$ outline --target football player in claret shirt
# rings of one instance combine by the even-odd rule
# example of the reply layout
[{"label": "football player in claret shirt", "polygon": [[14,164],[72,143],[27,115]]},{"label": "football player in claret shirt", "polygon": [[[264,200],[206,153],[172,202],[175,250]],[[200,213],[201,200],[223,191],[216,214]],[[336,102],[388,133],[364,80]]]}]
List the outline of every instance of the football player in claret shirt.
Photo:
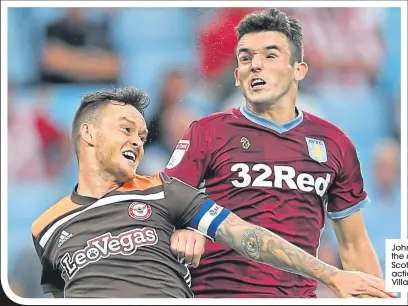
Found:
[{"label": "football player in claret shirt", "polygon": [[[136,170],[144,154],[143,145],[147,133],[146,124],[143,114],[149,98],[142,92],[132,87],[91,93],[84,97],[73,121],[72,138],[79,165],[78,183],[70,194],[44,212],[32,225],[33,242],[42,265],[41,284],[46,293],[50,292],[55,297],[80,298],[136,298],[193,297],[190,287],[191,277],[188,268],[172,253],[179,250],[170,248],[171,236],[175,228],[185,228],[189,226],[212,240],[223,242],[249,258],[322,281],[340,297],[350,297],[362,292],[378,297],[389,297],[395,295],[385,293],[384,281],[365,274],[343,271],[324,263],[273,233],[255,225],[250,224],[216,203],[205,194],[177,179],[170,178],[161,172],[151,177],[137,175]],[[192,259],[183,253],[178,253],[189,263]]]},{"label": "football player in claret shirt", "polygon": [[[236,28],[237,35],[235,81],[245,97],[246,104],[238,108],[210,115],[192,123],[172,154],[165,171],[167,175],[178,178],[195,187],[203,188],[210,197],[248,222],[259,225],[275,232],[312,255],[317,256],[320,238],[325,222],[325,216],[331,219],[338,241],[343,269],[361,271],[380,277],[382,273],[377,257],[365,229],[361,209],[369,200],[364,185],[356,149],[349,137],[339,128],[328,122],[296,107],[299,82],[305,77],[308,68],[303,59],[302,29],[299,22],[276,9],[267,9],[246,16]],[[206,242],[199,266],[192,270],[192,290],[197,298],[228,297],[315,297],[316,280],[289,273],[248,260],[227,246],[219,243],[211,244]],[[176,232],[172,240],[177,248],[178,241],[200,245],[205,243],[204,238],[182,230]],[[198,259],[201,254],[198,246],[191,255]]]}]

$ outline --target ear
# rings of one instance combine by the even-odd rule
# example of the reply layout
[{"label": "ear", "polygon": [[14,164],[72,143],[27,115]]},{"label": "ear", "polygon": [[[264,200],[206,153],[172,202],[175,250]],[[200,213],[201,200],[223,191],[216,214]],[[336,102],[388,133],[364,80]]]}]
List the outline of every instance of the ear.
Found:
[{"label": "ear", "polygon": [[295,64],[295,72],[294,79],[295,81],[299,81],[304,79],[307,73],[308,69],[308,65],[304,62],[298,62],[296,63]]},{"label": "ear", "polygon": [[239,75],[238,68],[235,68],[234,72],[235,82],[235,86],[238,87],[240,86],[239,79]]},{"label": "ear", "polygon": [[93,146],[95,145],[96,135],[96,130],[92,124],[87,123],[83,123],[80,128],[80,133],[82,140],[88,144],[89,146]]}]

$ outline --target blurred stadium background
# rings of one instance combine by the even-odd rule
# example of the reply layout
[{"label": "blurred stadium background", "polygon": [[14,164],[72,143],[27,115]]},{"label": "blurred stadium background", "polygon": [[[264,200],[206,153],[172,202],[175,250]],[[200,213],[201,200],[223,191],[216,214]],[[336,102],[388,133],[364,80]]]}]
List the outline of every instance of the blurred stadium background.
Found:
[{"label": "blurred stadium background", "polygon": [[[76,182],[76,161],[69,143],[70,124],[82,94],[98,89],[132,85],[143,89],[150,95],[152,102],[147,114],[150,136],[144,160],[139,169],[141,174],[150,174],[164,167],[176,143],[192,120],[210,113],[241,105],[243,101],[240,91],[233,87],[234,51],[236,40],[233,29],[242,17],[254,8],[8,8],[8,179],[9,281],[14,292],[21,297],[44,297],[40,287],[40,266],[32,244],[30,232],[32,221],[48,207],[71,191]],[[309,73],[300,86],[299,107],[325,118],[343,128],[357,145],[371,204],[363,210],[368,231],[384,269],[385,238],[400,238],[400,59],[400,8],[281,8],[287,13],[300,19],[304,27],[305,59],[309,65]],[[341,267],[333,231],[328,223],[322,237],[319,257],[329,263]],[[333,297],[325,287],[318,287],[318,297]]]}]

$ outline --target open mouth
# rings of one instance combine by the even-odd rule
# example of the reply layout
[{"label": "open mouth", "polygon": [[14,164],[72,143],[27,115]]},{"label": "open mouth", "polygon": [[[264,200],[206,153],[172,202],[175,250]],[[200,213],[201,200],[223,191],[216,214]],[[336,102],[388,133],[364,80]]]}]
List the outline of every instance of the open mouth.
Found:
[{"label": "open mouth", "polygon": [[264,85],[266,85],[266,83],[263,79],[259,78],[256,78],[252,80],[251,83],[251,88],[255,88],[260,87]]},{"label": "open mouth", "polygon": [[126,151],[122,153],[125,158],[134,163],[136,160],[136,154],[132,151]]}]

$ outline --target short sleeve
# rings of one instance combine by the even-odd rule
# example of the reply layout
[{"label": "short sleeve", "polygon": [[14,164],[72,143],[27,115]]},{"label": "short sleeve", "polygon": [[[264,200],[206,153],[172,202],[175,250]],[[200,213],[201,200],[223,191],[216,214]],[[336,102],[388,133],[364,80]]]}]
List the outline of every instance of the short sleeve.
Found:
[{"label": "short sleeve", "polygon": [[43,289],[44,293],[51,293],[56,292],[63,291],[65,286],[65,282],[61,275],[61,270],[55,269],[53,265],[48,258],[44,255],[44,251],[34,236],[33,238],[35,248],[40,260],[41,266],[41,278],[40,283]]},{"label": "short sleeve", "polygon": [[178,228],[189,228],[198,231],[210,239],[214,240],[215,233],[218,227],[230,212],[229,210],[220,206],[213,201],[209,196],[195,188],[175,178],[164,177],[164,181],[166,181],[165,193],[168,200],[167,205],[173,220],[174,225]]},{"label": "short sleeve", "polygon": [[341,166],[341,170],[330,188],[328,194],[327,213],[330,219],[341,219],[349,216],[361,209],[369,200],[367,193],[364,189],[364,183],[361,170],[361,167],[356,148],[349,138],[346,145],[347,145]]},{"label": "short sleeve", "polygon": [[165,170],[163,171],[170,177],[174,177],[194,187],[199,187],[200,184],[205,174],[211,158],[211,155],[208,149],[208,142],[205,136],[205,133],[199,122],[196,121],[191,124],[189,128],[185,133],[182,139],[178,143],[174,151],[169,160]]}]

